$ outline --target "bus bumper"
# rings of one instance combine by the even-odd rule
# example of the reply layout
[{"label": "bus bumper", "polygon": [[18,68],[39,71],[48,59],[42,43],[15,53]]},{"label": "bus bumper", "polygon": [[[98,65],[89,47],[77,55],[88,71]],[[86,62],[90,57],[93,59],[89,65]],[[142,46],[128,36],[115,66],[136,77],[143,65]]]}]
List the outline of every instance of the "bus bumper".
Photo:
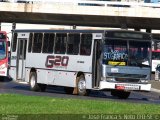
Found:
[{"label": "bus bumper", "polygon": [[136,83],[138,84],[132,83],[120,83],[110,82],[104,81],[100,81],[99,88],[100,90],[111,89],[123,90],[130,91],[151,91],[151,84],[140,84]]}]

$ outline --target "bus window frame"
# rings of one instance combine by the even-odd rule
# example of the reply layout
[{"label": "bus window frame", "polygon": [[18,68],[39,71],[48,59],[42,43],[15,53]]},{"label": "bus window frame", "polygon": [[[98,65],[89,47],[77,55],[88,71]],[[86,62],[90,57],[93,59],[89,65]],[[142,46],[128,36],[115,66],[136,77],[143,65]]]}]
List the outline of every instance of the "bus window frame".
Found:
[{"label": "bus window frame", "polygon": [[[41,53],[42,51],[42,47],[44,34],[40,32],[39,33],[37,32],[35,33],[34,34],[34,35],[32,47],[32,53]],[[39,42],[40,38],[41,37],[41,43],[37,42],[36,44],[36,48],[35,45],[35,38],[35,34],[41,34],[43,36],[41,36],[39,37],[38,35],[38,38],[37,37],[36,39],[38,39],[38,40]],[[37,45],[40,44],[42,45]],[[37,46],[38,46],[38,47],[37,48]]]},{"label": "bus window frame", "polygon": [[[83,33],[81,34],[81,39],[80,39],[80,51],[79,52],[80,55],[82,55],[82,56],[90,56],[92,51],[92,44],[93,44],[93,34],[92,33]],[[91,35],[91,39],[90,39],[91,44],[89,44],[90,46],[89,46],[90,48],[84,47],[85,44],[82,44],[82,37],[83,35]],[[88,44],[86,44],[87,46]],[[83,49],[81,47],[83,47]],[[82,46],[83,45],[83,46]],[[87,49],[86,48],[87,48]],[[84,51],[83,51],[84,50]],[[89,51],[89,52],[88,51]],[[84,52],[84,53],[83,53]]]},{"label": "bus window frame", "polygon": [[[80,48],[81,34],[79,33],[68,33],[67,38],[68,36],[67,41],[67,49],[66,54],[71,55],[79,55],[80,51],[79,53]],[[68,53],[68,48],[69,50],[68,44],[69,46],[68,42],[70,39],[69,40],[69,35],[74,35],[72,36],[76,35],[79,36],[79,41],[77,45],[78,48],[76,53],[74,50],[75,50],[74,47],[76,42],[74,41],[78,39],[73,39],[74,43],[75,44],[72,44],[73,46],[72,50],[73,48],[72,53]]]},{"label": "bus window frame", "polygon": [[[56,34],[55,33],[51,33],[45,32],[43,35],[42,48],[42,53],[47,54],[52,54],[54,51],[55,40]],[[47,52],[45,51],[44,50],[44,44],[46,43],[45,36],[46,35],[48,34],[49,35],[48,39],[47,37],[48,43],[49,43],[51,39],[52,38],[49,36],[53,35],[54,35],[53,39],[53,43],[51,47],[52,47],[52,51],[50,52],[48,52],[49,48],[48,46]]]},{"label": "bus window frame", "polygon": [[[55,41],[54,41],[54,54],[62,54],[63,55],[63,54],[66,54],[67,51],[67,39],[69,38],[67,36],[69,35],[67,33],[56,33],[56,36],[55,36]],[[60,41],[60,43],[59,46],[56,46],[57,45],[57,38],[62,38],[58,40]],[[61,37],[57,37],[57,35],[62,35]],[[62,47],[66,47],[64,49],[62,49]],[[61,44],[63,42],[63,45]],[[64,39],[66,37],[66,39]],[[64,50],[63,52],[62,50]],[[64,34],[62,35],[62,34]],[[64,36],[63,35],[64,35]],[[57,47],[57,48],[56,47]],[[59,49],[59,50],[58,50]]]}]

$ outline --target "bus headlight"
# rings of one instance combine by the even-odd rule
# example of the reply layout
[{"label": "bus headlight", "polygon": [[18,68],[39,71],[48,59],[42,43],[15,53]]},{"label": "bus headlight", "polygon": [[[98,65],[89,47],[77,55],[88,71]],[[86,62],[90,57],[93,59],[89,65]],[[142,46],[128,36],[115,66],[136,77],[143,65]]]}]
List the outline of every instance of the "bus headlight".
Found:
[{"label": "bus headlight", "polygon": [[0,67],[0,71],[1,70],[6,68],[6,64],[2,64]]},{"label": "bus headlight", "polygon": [[111,77],[102,77],[101,80],[104,81],[112,82],[116,81],[115,78]]},{"label": "bus headlight", "polygon": [[115,78],[107,78],[106,80],[110,82],[112,82],[116,81]]},{"label": "bus headlight", "polygon": [[142,79],[138,82],[143,83],[148,83],[148,80]]}]

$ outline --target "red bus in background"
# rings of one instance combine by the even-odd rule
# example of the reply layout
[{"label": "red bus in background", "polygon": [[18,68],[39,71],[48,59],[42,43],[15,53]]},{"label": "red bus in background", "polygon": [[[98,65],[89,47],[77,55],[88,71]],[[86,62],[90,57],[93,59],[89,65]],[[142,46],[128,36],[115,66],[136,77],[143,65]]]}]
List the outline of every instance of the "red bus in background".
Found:
[{"label": "red bus in background", "polygon": [[9,75],[7,74],[8,64],[8,48],[9,44],[7,34],[5,31],[0,31],[0,79],[1,81],[4,77],[5,76]]}]

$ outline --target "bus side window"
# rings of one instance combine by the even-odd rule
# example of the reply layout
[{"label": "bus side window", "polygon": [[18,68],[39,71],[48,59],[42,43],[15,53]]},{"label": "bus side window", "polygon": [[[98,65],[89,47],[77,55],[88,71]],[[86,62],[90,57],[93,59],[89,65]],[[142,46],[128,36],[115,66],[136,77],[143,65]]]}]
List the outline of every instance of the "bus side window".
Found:
[{"label": "bus side window", "polygon": [[55,34],[51,33],[46,33],[44,34],[43,47],[42,52],[45,53],[53,53],[54,40]]},{"label": "bus side window", "polygon": [[43,34],[41,33],[35,33],[34,36],[33,47],[32,52],[35,53],[40,53],[41,51],[42,44],[42,40]]},{"label": "bus side window", "polygon": [[92,37],[92,34],[82,34],[81,38],[80,51],[80,55],[88,55],[88,57],[91,53]]},{"label": "bus side window", "polygon": [[67,38],[67,34],[65,33],[57,33],[55,41],[55,54],[65,54],[66,52],[66,46]]},{"label": "bus side window", "polygon": [[16,50],[17,42],[17,33],[14,33],[13,38],[12,51],[13,52],[17,51]]},{"label": "bus side window", "polygon": [[30,33],[29,39],[28,52],[31,52],[32,46],[33,37],[33,33]]},{"label": "bus side window", "polygon": [[67,48],[67,54],[77,55],[79,52],[79,48],[80,38],[80,34],[70,34],[68,35]]}]

